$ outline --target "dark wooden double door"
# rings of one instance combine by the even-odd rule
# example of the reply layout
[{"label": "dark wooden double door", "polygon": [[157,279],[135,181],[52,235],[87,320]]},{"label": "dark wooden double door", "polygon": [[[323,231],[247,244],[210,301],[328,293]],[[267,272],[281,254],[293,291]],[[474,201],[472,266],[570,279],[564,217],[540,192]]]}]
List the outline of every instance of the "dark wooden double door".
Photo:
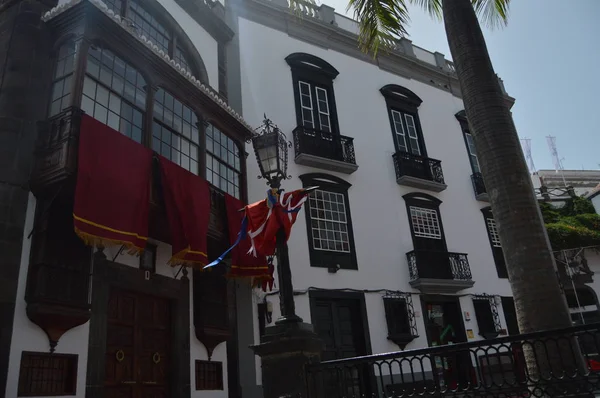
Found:
[{"label": "dark wooden double door", "polygon": [[[311,316],[315,331],[325,344],[325,348],[320,359],[324,361],[361,356],[370,354],[368,336],[367,332],[368,328],[362,295],[346,294],[330,294],[325,293],[311,295]],[[373,373],[368,366],[359,366],[321,375],[318,388],[323,392],[322,396],[333,398],[348,396],[368,396],[371,389]]]},{"label": "dark wooden double door", "polygon": [[116,290],[111,292],[107,314],[107,334],[105,388],[107,398],[169,398],[169,373],[170,333],[170,302],[166,299],[129,292]]}]

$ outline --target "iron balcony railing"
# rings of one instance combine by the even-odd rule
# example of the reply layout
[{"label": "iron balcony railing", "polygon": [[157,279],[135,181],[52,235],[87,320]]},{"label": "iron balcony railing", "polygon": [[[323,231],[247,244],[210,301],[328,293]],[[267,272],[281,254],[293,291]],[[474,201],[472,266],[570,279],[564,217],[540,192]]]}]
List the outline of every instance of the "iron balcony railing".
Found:
[{"label": "iron balcony railing", "polygon": [[472,173],[471,178],[473,186],[476,196],[482,195],[487,193],[482,174],[479,172],[477,172],[473,174]]},{"label": "iron balcony railing", "polygon": [[467,281],[472,279],[472,277],[467,254],[437,251],[414,250],[407,253],[407,257],[409,269],[410,279],[412,281],[419,279],[436,279],[463,280]]},{"label": "iron balcony railing", "polygon": [[352,164],[356,164],[355,153],[354,149],[353,138],[333,133],[316,130],[303,126],[299,126],[293,130],[295,153],[297,157],[302,154],[310,155],[320,157]]},{"label": "iron balcony railing", "polygon": [[397,179],[398,180],[405,176],[412,177],[444,184],[444,178],[440,160],[433,159],[405,152],[396,152],[393,156],[394,165]]},{"label": "iron balcony railing", "polygon": [[467,343],[462,343],[391,353],[335,360],[309,365],[306,369],[308,398],[364,398],[445,397],[499,398],[586,397],[598,396],[600,392],[600,324],[590,324],[557,330],[510,336]]}]

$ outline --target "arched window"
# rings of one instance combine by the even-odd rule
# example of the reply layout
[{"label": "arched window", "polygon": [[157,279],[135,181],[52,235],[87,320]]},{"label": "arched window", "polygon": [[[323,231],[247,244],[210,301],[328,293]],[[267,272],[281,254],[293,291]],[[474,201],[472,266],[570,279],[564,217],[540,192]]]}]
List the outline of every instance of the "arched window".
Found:
[{"label": "arched window", "polygon": [[73,75],[75,64],[76,54],[80,43],[70,40],[61,45],[59,49],[53,79],[52,93],[49,112],[49,116],[53,116],[64,110],[71,105],[71,91]]},{"label": "arched window", "polygon": [[192,109],[185,105],[168,92],[161,88],[155,93],[152,149],[158,153],[184,168],[195,174],[199,174],[198,160],[199,150],[198,152],[199,142],[198,119]]},{"label": "arched window", "polygon": [[184,48],[179,44],[177,35],[172,27],[164,23],[166,21],[156,17],[144,6],[147,0],[104,0],[107,7],[116,13],[129,19],[140,35],[143,35],[155,44],[168,55],[184,68],[192,73],[197,71],[190,70],[190,64]]},{"label": "arched window", "polygon": [[227,136],[210,123],[206,129],[206,177],[208,181],[216,187],[229,194],[240,199],[240,177],[241,173],[240,162],[240,150],[233,140]]},{"label": "arched window", "polygon": [[138,142],[142,143],[142,134],[144,123],[144,115],[146,103],[145,81],[142,75],[133,67],[107,49],[91,46],[88,54],[81,106],[82,110],[101,122],[118,131]]}]

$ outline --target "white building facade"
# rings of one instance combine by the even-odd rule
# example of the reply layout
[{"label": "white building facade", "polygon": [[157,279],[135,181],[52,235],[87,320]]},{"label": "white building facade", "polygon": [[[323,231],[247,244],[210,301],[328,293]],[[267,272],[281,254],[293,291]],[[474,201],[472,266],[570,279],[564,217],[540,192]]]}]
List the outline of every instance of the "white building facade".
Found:
[{"label": "white building facade", "polygon": [[[282,182],[287,191],[316,185],[320,187],[307,201],[293,228],[288,244],[297,314],[312,325],[327,345],[323,360],[478,340],[516,332],[516,321],[502,253],[464,113],[460,90],[450,62],[441,54],[428,52],[403,39],[391,54],[379,54],[376,59],[359,51],[356,44],[357,24],[324,5],[302,9],[302,18],[288,12],[286,3],[255,1],[236,3],[240,52],[243,115],[250,124],[259,126],[265,113],[292,141],[288,171],[292,178]],[[277,319],[280,310],[277,295],[271,294],[259,299],[257,342],[264,326]],[[250,200],[265,198],[265,185],[249,184]],[[248,162],[248,178],[260,174],[254,162]],[[265,311],[273,310],[266,322],[262,318]]]}]

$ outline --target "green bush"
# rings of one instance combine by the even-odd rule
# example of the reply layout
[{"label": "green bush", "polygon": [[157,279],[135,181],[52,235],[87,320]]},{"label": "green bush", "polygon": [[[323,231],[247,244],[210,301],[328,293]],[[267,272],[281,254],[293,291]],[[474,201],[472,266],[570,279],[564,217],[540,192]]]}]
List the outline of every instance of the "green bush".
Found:
[{"label": "green bush", "polygon": [[596,214],[595,210],[591,202],[583,198],[577,197],[568,200],[564,207],[560,208],[555,208],[548,203],[540,203],[540,207],[542,214],[553,250],[559,250],[590,246],[600,245],[600,215]]}]

